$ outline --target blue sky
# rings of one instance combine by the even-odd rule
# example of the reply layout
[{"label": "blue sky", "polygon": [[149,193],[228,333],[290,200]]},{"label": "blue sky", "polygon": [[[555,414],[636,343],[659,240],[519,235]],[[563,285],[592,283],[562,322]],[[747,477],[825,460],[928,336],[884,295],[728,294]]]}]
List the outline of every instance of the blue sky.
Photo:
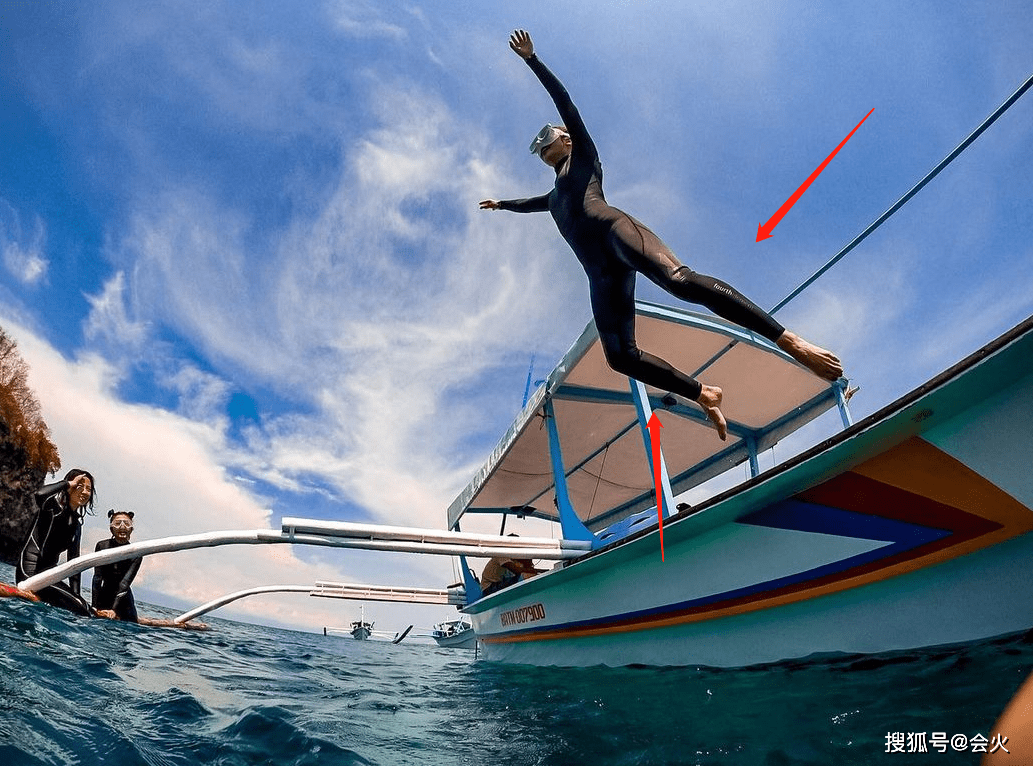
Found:
[{"label": "blue sky", "polygon": [[[541,57],[567,85],[602,152],[608,200],[647,222],[692,268],[722,277],[765,306],[772,306],[892,204],[1033,72],[1033,24],[1027,3],[776,3],[590,2],[490,4],[368,2],[47,4],[4,0],[0,10],[0,323],[18,340],[66,468],[86,465],[97,475],[101,505],[137,509],[139,537],[278,525],[281,516],[310,516],[425,526],[442,526],[446,509],[519,409],[531,353],[543,376],[590,320],[584,275],[547,217],[479,212],[477,201],[548,191],[551,171],[526,152],[530,138],[554,113],[547,96],[506,42],[512,28],[529,29]],[[924,381],[1033,312],[1033,96],[1027,96],[917,198],[778,316],[784,324],[839,352],[860,392],[851,405],[859,418]],[[261,547],[149,558],[138,587],[154,602],[190,606],[237,587],[333,580],[435,586],[453,581],[450,561]],[[310,629],[346,622],[358,606],[271,595],[226,610],[232,616]],[[874,112],[767,240],[756,244],[755,233],[871,108]],[[403,627],[411,611],[385,605],[368,609],[386,627]],[[426,608],[410,621],[426,623],[449,613]],[[98,518],[87,529],[91,543],[106,533]],[[640,298],[669,301],[642,281]]]}]

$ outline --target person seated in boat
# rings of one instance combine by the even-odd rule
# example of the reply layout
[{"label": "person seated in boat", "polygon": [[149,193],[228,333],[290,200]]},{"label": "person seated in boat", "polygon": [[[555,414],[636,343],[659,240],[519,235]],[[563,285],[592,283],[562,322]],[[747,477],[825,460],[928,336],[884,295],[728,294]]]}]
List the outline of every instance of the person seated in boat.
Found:
[{"label": "person seated in boat", "polygon": [[[142,564],[142,556],[95,567],[92,583],[92,605],[98,616],[130,622],[139,622],[134,596],[130,587]],[[108,511],[110,538],[98,542],[96,546],[97,552],[129,544],[134,525],[134,511],[117,511],[113,509]]]},{"label": "person seated in boat", "polygon": [[[515,559],[507,557],[494,557],[489,560],[482,572],[480,583],[483,595],[489,595],[516,583],[521,579],[526,579],[544,571],[536,568],[530,559]],[[516,537],[516,533],[512,533],[508,536]]]},{"label": "person seated in boat", "polygon": [[724,318],[768,339],[822,379],[835,382],[844,372],[837,356],[812,344],[787,329],[735,289],[719,279],[694,272],[680,262],[671,249],[641,222],[607,203],[602,191],[602,169],[596,146],[564,86],[537,57],[529,33],[517,29],[510,38],[510,48],[525,61],[551,97],[564,124],[557,126],[546,124],[531,143],[530,150],[556,171],[555,186],[548,194],[522,199],[480,201],[480,208],[525,213],[550,211],[560,232],[577,257],[588,277],[591,307],[606,359],[611,369],[655,387],[687,398],[699,404],[724,441],[727,435],[727,423],[721,411],[723,389],[698,382],[660,358],[638,348],[635,333],[635,278],[639,272],[675,297],[704,306]]},{"label": "person seated in boat", "polygon": [[[91,473],[83,469],[71,469],[63,480],[44,486],[35,493],[36,514],[27,537],[22,546],[16,565],[16,578],[18,583],[58,565],[60,556],[65,553],[69,561],[80,556],[82,526],[85,516],[92,513],[95,496],[95,483]],[[39,590],[36,594],[40,600],[84,616],[92,615],[90,607],[81,595],[81,577],[77,574],[68,579],[68,583],[60,582]]]}]

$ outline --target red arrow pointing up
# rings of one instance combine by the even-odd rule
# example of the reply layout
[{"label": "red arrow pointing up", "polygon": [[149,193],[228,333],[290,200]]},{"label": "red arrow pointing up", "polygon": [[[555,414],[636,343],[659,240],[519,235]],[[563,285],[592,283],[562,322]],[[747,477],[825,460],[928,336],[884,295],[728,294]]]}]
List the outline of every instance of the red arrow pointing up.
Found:
[{"label": "red arrow pointing up", "polygon": [[659,532],[661,551],[661,559],[664,560],[663,532],[663,514],[661,472],[661,450],[659,429],[664,427],[656,415],[652,413],[647,423],[650,433],[650,441],[654,472],[654,480],[656,495],[656,505],[658,514]]},{"label": "red arrow pointing up", "polygon": [[871,109],[865,116],[821,164],[767,222],[759,225],[756,240],[758,242],[771,237],[774,229],[785,215],[815,180],[868,117],[875,109]]}]

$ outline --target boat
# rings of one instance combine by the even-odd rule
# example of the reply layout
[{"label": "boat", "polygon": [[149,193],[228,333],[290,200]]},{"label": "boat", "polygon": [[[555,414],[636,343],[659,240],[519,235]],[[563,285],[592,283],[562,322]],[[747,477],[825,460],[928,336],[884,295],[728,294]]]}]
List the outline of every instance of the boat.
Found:
[{"label": "boat", "polygon": [[[574,559],[559,560],[551,570],[483,597],[468,566],[464,613],[471,618],[484,659],[516,663],[573,666],[604,664],[748,666],[826,653],[871,653],[969,641],[1033,628],[1033,591],[1027,584],[1033,557],[1033,474],[1027,466],[1033,445],[1033,317],[870,417],[853,424],[844,380],[829,384],[810,374],[768,341],[711,317],[640,302],[636,317],[640,344],[708,383],[722,385],[730,439],[720,442],[699,409],[616,374],[606,364],[594,325],[590,325],[542,384],[447,514],[451,530],[472,513],[541,518],[559,523],[565,540],[587,541],[592,550]],[[762,472],[757,456],[829,410],[838,410],[843,428],[833,436]],[[661,448],[653,460],[648,423],[654,416],[662,423]],[[674,496],[704,498],[675,506]],[[728,483],[729,471],[746,474]]]},{"label": "boat", "polygon": [[439,646],[449,648],[474,648],[476,644],[476,634],[470,621],[460,618],[451,620],[446,620],[434,625],[431,632],[431,636]]},{"label": "boat", "polygon": [[359,620],[351,622],[350,627],[350,633],[353,638],[357,640],[368,640],[373,634],[373,629],[374,623],[365,621],[364,612],[364,605],[360,605],[360,616]]},{"label": "boat", "polygon": [[[642,302],[636,304],[638,342],[694,377],[722,387],[730,440],[721,443],[697,406],[617,374],[607,366],[594,324],[590,324],[531,398],[467,486],[449,507],[447,529],[425,529],[283,517],[280,529],[233,530],[145,541],[83,556],[17,583],[19,591],[35,591],[96,565],[160,552],[225,545],[288,544],[459,556],[464,588],[444,594],[471,621],[483,659],[540,665],[672,665],[747,666],[830,653],[876,653],[973,641],[1033,629],[1033,591],[1027,584],[1033,557],[1033,406],[1033,316],[948,369],[856,424],[850,415],[848,381],[820,381],[767,340],[713,317]],[[774,309],[779,310],[884,223],[1033,86],[1033,75],[938,165]],[[485,596],[466,558],[517,558],[554,562],[550,570]],[[463,532],[460,522],[477,513],[544,519],[559,525],[559,535],[531,538]],[[795,450],[802,430],[838,410],[843,429],[807,449]],[[761,471],[761,454],[790,441],[789,458]],[[352,625],[368,638],[363,619]]]},{"label": "boat", "polygon": [[[19,583],[22,591],[34,591],[101,563],[154,553],[226,545],[300,544],[460,557],[464,585],[441,590],[388,586],[302,587],[310,595],[416,600],[457,605],[473,626],[482,658],[506,662],[574,666],[603,664],[746,666],[827,653],[872,653],[977,640],[1033,628],[1033,590],[1027,586],[1033,550],[1033,475],[1026,466],[1033,442],[1033,316],[872,416],[854,424],[849,411],[847,382],[821,382],[767,341],[711,317],[641,302],[636,308],[639,341],[706,382],[721,382],[730,440],[721,442],[699,408],[614,373],[606,364],[592,323],[549,375],[448,512],[448,529],[423,529],[284,517],[280,530],[236,530],[135,542],[119,549],[86,554]],[[486,596],[465,560],[496,557],[554,562],[550,570]],[[554,537],[487,535],[459,530],[470,514],[544,518],[560,526]],[[761,472],[760,454],[838,410],[841,431]],[[353,626],[367,639],[373,631],[363,615]],[[655,450],[648,425],[663,425]]]},{"label": "boat", "polygon": [[[827,385],[806,373],[771,343],[726,323],[691,312],[638,303],[636,328],[639,344],[703,381],[723,388],[730,442],[718,442],[700,409],[610,371],[591,323],[529,401],[448,512],[448,529],[457,532],[469,513],[544,518],[560,524],[561,547],[587,543],[588,553],[559,559],[549,571],[485,596],[462,556],[469,615],[484,659],[543,665],[682,665],[747,666],[828,653],[871,653],[971,641],[1033,628],[1033,593],[1027,575],[1033,560],[1033,474],[1025,467],[1033,450],[1033,316],[955,365],[857,424],[849,413],[847,380]],[[903,196],[770,311],[776,313],[860,244],[964,151],[1033,86],[1033,75]],[[839,432],[761,472],[758,456],[835,407],[844,426]]]}]

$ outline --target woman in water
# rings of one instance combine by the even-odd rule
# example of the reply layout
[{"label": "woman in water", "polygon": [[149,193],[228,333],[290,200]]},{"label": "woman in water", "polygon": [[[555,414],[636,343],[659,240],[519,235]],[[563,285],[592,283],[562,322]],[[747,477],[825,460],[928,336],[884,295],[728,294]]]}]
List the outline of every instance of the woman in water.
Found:
[{"label": "woman in water", "polygon": [[[17,582],[56,566],[62,553],[66,553],[69,560],[79,556],[83,520],[88,510],[93,508],[95,487],[92,475],[83,469],[73,469],[67,473],[64,480],[45,486],[35,494],[37,513],[31,529],[18,558],[16,569]],[[44,588],[36,594],[42,601],[87,616],[91,614],[91,609],[80,594],[80,574],[70,578],[67,585],[63,582]]]},{"label": "woman in water", "polygon": [[[135,600],[130,586],[138,572],[142,561],[142,556],[97,566],[94,571],[92,583],[92,605],[99,616],[130,622],[139,622]],[[134,524],[134,511],[116,511],[112,509],[108,511],[110,538],[98,542],[95,549],[98,552],[129,544]]]},{"label": "woman in water", "polygon": [[574,252],[588,276],[593,316],[607,361],[612,369],[649,385],[684,396],[698,403],[717,429],[721,439],[726,439],[727,425],[721,410],[722,389],[700,383],[659,358],[636,347],[634,297],[636,274],[641,273],[675,297],[705,306],[716,314],[766,338],[823,379],[834,381],[842,375],[842,366],[835,355],[808,342],[788,330],[729,285],[717,279],[693,272],[645,225],[605,201],[602,189],[602,169],[596,147],[564,86],[536,56],[529,33],[517,29],[510,38],[510,47],[528,64],[552,98],[564,124],[560,126],[545,125],[529,149],[556,171],[555,187],[550,193],[532,198],[512,200],[484,200],[479,204],[482,209],[528,212],[550,211],[560,232]]}]

